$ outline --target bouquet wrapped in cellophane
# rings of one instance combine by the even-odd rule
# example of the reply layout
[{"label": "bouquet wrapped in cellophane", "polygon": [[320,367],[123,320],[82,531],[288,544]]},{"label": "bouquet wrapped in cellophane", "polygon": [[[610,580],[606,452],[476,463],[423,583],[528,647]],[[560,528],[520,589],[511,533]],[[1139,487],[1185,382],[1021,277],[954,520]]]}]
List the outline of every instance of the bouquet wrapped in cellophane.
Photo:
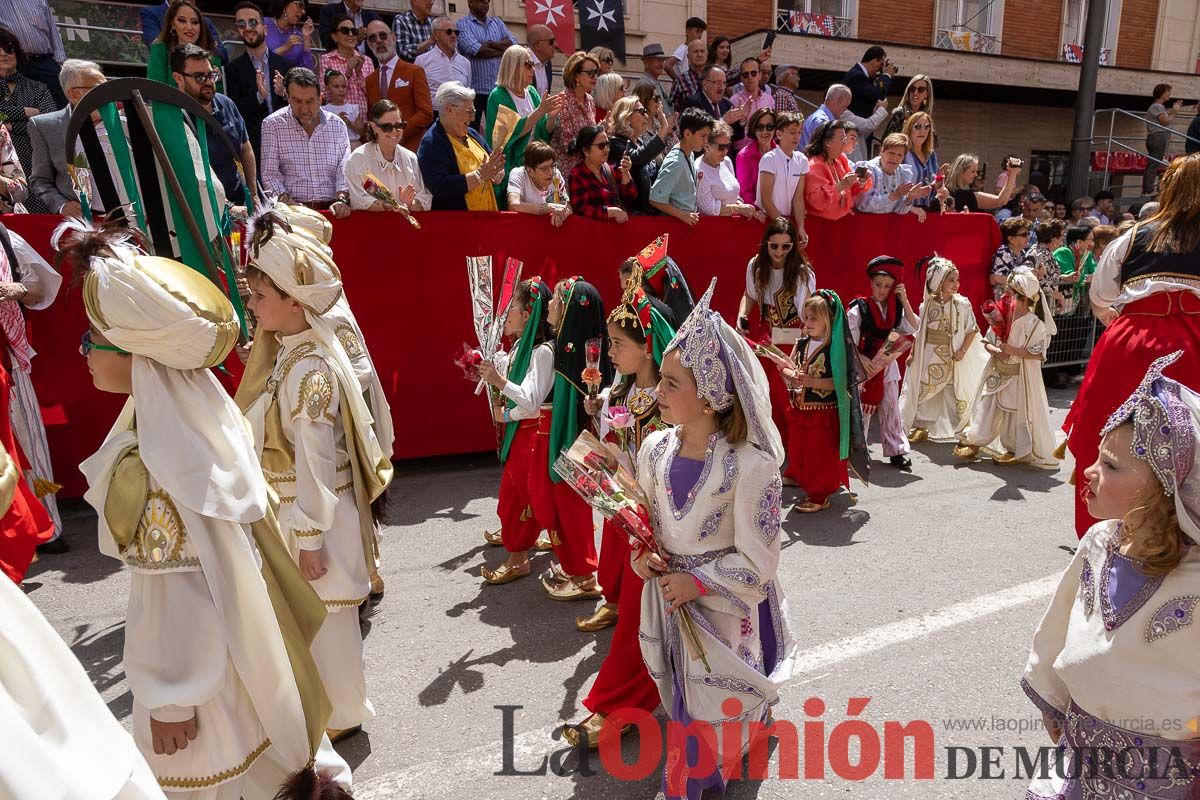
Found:
[{"label": "bouquet wrapped in cellophane", "polygon": [[914,336],[903,334],[892,331],[888,335],[884,344],[876,355],[866,366],[866,374],[863,379],[864,383],[872,378],[885,368],[891,362],[896,360],[911,348],[914,343]]},{"label": "bouquet wrapped in cellophane", "polygon": [[[553,463],[554,470],[588,505],[630,538],[631,543],[665,559],[654,535],[647,508],[647,500],[633,476],[623,468],[608,447],[588,431],[584,431]],[[705,649],[697,633],[688,608],[685,604],[677,610],[685,644],[692,659],[702,661],[706,671],[710,671]]]},{"label": "bouquet wrapped in cellophane", "polygon": [[411,213],[409,208],[400,202],[388,188],[371,172],[365,174],[362,189],[377,200],[383,203],[387,208],[399,211],[415,229],[420,229],[421,225]]}]

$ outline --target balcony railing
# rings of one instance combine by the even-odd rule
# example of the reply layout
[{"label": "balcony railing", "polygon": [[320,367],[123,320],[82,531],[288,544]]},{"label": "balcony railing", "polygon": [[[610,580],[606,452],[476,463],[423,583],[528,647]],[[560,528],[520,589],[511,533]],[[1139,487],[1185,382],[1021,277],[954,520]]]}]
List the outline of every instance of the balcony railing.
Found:
[{"label": "balcony railing", "polygon": [[934,44],[938,48],[995,55],[1000,53],[1000,40],[996,37],[963,27],[937,28]]},{"label": "balcony railing", "polygon": [[849,18],[783,9],[779,9],[777,13],[777,30],[810,35],[823,36],[833,38],[848,38],[852,35],[853,20]]}]

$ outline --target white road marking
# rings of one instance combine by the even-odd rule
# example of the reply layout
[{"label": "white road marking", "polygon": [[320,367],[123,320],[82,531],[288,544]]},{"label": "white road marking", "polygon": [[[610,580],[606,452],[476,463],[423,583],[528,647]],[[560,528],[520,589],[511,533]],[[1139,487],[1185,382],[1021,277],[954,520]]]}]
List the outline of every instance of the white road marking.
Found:
[{"label": "white road marking", "polygon": [[[801,679],[788,682],[793,686],[812,682],[829,674],[812,677],[809,673],[883,649],[937,633],[1007,609],[1022,605],[1051,595],[1059,582],[1060,574],[1056,574],[952,605],[938,611],[870,629],[860,634],[833,641],[798,653],[795,662],[795,674]],[[499,768],[498,757],[503,751],[503,742],[496,741],[380,776],[354,786],[356,800],[389,800],[402,797],[416,797],[433,786],[444,786],[448,778],[458,785],[490,777]],[[525,732],[514,736],[514,764],[519,769],[530,769],[551,752],[566,746],[565,741],[551,739],[562,723]]]}]

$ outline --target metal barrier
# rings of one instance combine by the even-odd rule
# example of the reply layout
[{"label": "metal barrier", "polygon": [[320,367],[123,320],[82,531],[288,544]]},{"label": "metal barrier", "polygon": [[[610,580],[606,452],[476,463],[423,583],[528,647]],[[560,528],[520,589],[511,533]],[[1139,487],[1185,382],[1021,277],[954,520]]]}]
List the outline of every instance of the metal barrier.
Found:
[{"label": "metal barrier", "polygon": [[[1185,147],[1189,143],[1200,146],[1200,140],[1190,137],[1173,127],[1148,119],[1146,113],[1137,113],[1115,108],[1098,110],[1093,114],[1091,137],[1091,144],[1094,149],[1099,144],[1107,153],[1125,152],[1145,158],[1161,167],[1167,166],[1169,162],[1149,155],[1146,146],[1146,133],[1135,136],[1118,136],[1116,132],[1118,119],[1134,122],[1156,132],[1166,133],[1168,138],[1168,150],[1172,144]],[[1109,166],[1111,159],[1106,159],[1102,182],[1103,188],[1109,189],[1112,184]],[[1103,128],[1107,116],[1107,134],[1097,135],[1097,127]],[[1195,115],[1180,115],[1175,118],[1182,119]]]},{"label": "metal barrier", "polygon": [[1047,349],[1044,368],[1062,367],[1086,364],[1102,331],[1103,327],[1092,312],[1091,304],[1087,296],[1086,286],[1080,292],[1074,303],[1075,307],[1072,311],[1053,316],[1058,330]]}]

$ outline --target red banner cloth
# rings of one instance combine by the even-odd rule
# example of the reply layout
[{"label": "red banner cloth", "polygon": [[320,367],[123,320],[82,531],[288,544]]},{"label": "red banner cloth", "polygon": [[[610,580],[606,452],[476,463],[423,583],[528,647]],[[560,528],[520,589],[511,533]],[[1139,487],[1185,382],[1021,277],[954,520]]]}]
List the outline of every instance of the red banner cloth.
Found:
[{"label": "red banner cloth", "polygon": [[[475,394],[452,361],[464,342],[474,346],[465,256],[492,255],[498,286],[506,257],[523,260],[525,278],[539,275],[548,281],[581,274],[600,289],[608,305],[620,300],[618,265],[665,231],[670,233],[670,255],[680,264],[697,296],[714,276],[719,279],[713,307],[732,320],[744,290],[747,261],[757,252],[763,226],[743,219],[705,218],[695,228],[665,217],[633,217],[625,224],[570,218],[562,228],[553,228],[546,218],[512,213],[437,212],[421,215],[422,229],[416,230],[382,214],[360,212],[334,222],[333,248],[353,307],[391,403],[396,434],[394,458],[401,459],[485,451],[494,448],[494,434],[485,399]],[[870,259],[884,253],[904,259],[911,299],[918,305],[922,292],[913,264],[934,251],[959,265],[963,293],[977,307],[990,296],[987,273],[1000,236],[992,216],[981,214],[930,215],[923,225],[910,215],[853,215],[835,222],[809,218],[806,224],[818,287],[834,289],[846,301],[869,290],[864,268]],[[87,323],[79,290],[65,286],[56,302],[45,311],[31,313],[35,349],[33,376],[46,421],[56,480],[64,485],[63,496],[79,496],[85,488],[77,465],[97,449],[122,406],[125,398],[96,391],[78,348]],[[48,239],[59,218],[53,216],[6,215],[1,220],[52,262]]]}]

